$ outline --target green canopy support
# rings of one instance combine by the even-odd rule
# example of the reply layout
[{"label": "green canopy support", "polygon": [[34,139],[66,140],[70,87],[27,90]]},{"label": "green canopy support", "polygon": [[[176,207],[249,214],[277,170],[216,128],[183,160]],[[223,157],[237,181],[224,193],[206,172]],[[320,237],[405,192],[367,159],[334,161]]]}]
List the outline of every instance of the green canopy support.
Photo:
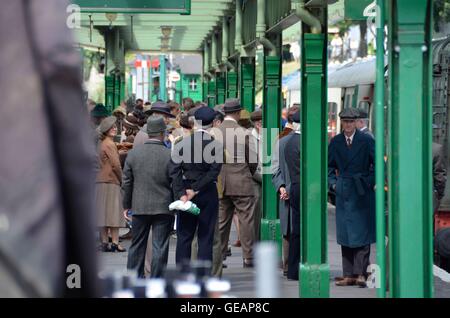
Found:
[{"label": "green canopy support", "polygon": [[381,185],[376,188],[376,238],[377,244],[376,248],[377,258],[377,263],[379,266],[379,286],[377,286],[377,294],[378,298],[386,298],[386,259],[385,238],[386,234],[385,213],[385,191],[384,187],[385,179],[385,164],[384,160],[385,154],[385,118],[384,114],[385,96],[385,68],[384,55],[385,51],[384,47],[385,7],[385,0],[377,0],[377,4],[379,9],[377,18],[376,41],[376,80],[375,84],[376,100],[375,113],[376,127],[375,131],[376,149],[376,161],[375,165],[376,180],[376,184]]},{"label": "green canopy support", "polygon": [[227,98],[237,98],[238,96],[238,77],[236,72],[232,71],[231,71],[227,73]]},{"label": "green canopy support", "polygon": [[115,96],[116,74],[117,69],[116,62],[118,43],[116,43],[118,40],[118,32],[115,28],[105,33],[106,56],[105,75],[105,106],[111,113],[114,108],[116,100]]},{"label": "green canopy support", "polygon": [[217,104],[223,104],[225,103],[226,95],[226,72],[216,72],[216,97],[217,95],[216,103],[213,107]]},{"label": "green canopy support", "polygon": [[262,178],[263,196],[262,205],[263,213],[263,217],[261,221],[261,240],[270,240],[276,242],[279,246],[278,250],[280,258],[282,249],[281,242],[281,231],[280,222],[278,214],[278,194],[272,183],[272,175],[270,172],[272,149],[278,134],[272,136],[272,130],[280,131],[281,99],[281,56],[264,56],[264,79],[263,102],[263,126],[265,130],[262,154],[263,154],[262,162],[263,172]]},{"label": "green canopy support", "polygon": [[216,104],[216,79],[214,78],[212,79],[210,79],[208,83],[208,88],[207,103],[209,107],[214,107]]},{"label": "green canopy support", "polygon": [[328,161],[327,144],[327,24],[327,6],[316,9],[313,13],[321,23],[320,33],[310,33],[319,28],[313,28],[302,22],[301,87],[301,159],[300,214],[301,226],[300,233],[301,255],[300,271],[300,296],[307,298],[324,298],[329,297],[329,289],[330,285],[327,249],[327,167]]},{"label": "green canopy support", "polygon": [[160,71],[159,94],[159,98],[163,101],[167,101],[167,96],[166,77],[166,56],[163,54],[161,54],[159,58],[160,60]]},{"label": "green canopy support", "polygon": [[240,94],[241,104],[243,108],[250,112],[254,111],[255,97],[255,57],[241,57],[240,70],[240,79],[241,77],[240,86]]},{"label": "green canopy support", "polygon": [[389,4],[389,42],[390,88],[388,121],[389,143],[388,151],[389,203],[389,224],[390,296],[395,297],[429,298],[433,296],[433,268],[432,183],[432,67],[431,61],[432,19],[432,0],[391,0]]}]

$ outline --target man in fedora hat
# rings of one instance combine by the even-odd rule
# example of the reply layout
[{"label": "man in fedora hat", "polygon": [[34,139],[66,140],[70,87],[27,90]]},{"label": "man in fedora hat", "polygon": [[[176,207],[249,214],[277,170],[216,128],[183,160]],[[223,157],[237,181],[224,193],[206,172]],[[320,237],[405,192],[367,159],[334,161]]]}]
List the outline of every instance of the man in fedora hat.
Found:
[{"label": "man in fedora hat", "polygon": [[162,117],[152,116],[147,121],[147,132],[149,139],[142,145],[138,145],[128,154],[123,173],[123,184],[122,182],[124,215],[127,219],[128,210],[133,210],[132,223],[132,242],[130,247],[127,268],[137,270],[139,277],[144,277],[144,268],[146,249],[150,230],[152,230],[152,246],[151,277],[161,277],[168,260],[169,239],[174,217],[173,213],[169,211],[168,207],[172,201],[172,189],[169,174],[170,150],[165,147],[163,143],[166,125]]},{"label": "man in fedora hat", "polygon": [[243,252],[243,267],[253,267],[254,221],[255,193],[253,176],[257,168],[257,158],[256,153],[250,142],[250,136],[249,132],[238,124],[242,108],[239,99],[229,99],[225,101],[224,109],[225,117],[223,122],[218,128],[218,132],[216,136],[224,145],[226,161],[223,165],[221,173],[222,189],[222,197],[219,204],[219,224],[222,246],[222,254],[226,258],[229,237],[232,219],[235,212],[238,216],[240,225],[239,232],[239,236]]},{"label": "man in fedora hat", "polygon": [[222,166],[223,156],[223,147],[208,131],[211,127],[216,115],[215,111],[208,107],[202,107],[195,112],[194,133],[184,138],[174,146],[170,168],[170,175],[172,179],[174,198],[185,202],[190,200],[197,205],[200,210],[199,216],[184,212],[180,212],[177,216],[177,236],[176,263],[180,264],[191,259],[191,251],[192,241],[196,231],[198,236],[198,259],[213,262],[213,242],[218,214],[218,196],[216,182]]},{"label": "man in fedora hat", "polygon": [[375,215],[374,192],[375,181],[374,172],[374,165],[375,143],[373,138],[367,134],[360,132],[356,127],[356,121],[360,115],[357,109],[351,108],[346,108],[339,115],[342,121],[343,132],[334,137],[330,142],[329,147],[328,176],[329,186],[336,194],[336,225],[337,243],[342,247],[343,278],[337,278],[336,286],[342,286],[357,285],[361,287],[366,287],[367,268],[369,264],[370,244],[375,243]]},{"label": "man in fedora hat", "polygon": [[368,112],[363,109],[358,109],[359,115],[357,119],[356,120],[356,128],[360,130],[362,132],[367,134],[373,138],[375,137],[368,127],[369,122],[368,113]]}]

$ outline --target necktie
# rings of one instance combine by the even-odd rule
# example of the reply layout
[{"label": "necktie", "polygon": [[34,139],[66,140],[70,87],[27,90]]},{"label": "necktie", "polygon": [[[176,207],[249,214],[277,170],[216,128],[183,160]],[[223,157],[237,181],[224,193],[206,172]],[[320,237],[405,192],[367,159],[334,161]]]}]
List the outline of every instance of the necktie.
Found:
[{"label": "necktie", "polygon": [[348,148],[351,148],[351,144],[352,144],[351,138],[347,138],[347,144]]}]

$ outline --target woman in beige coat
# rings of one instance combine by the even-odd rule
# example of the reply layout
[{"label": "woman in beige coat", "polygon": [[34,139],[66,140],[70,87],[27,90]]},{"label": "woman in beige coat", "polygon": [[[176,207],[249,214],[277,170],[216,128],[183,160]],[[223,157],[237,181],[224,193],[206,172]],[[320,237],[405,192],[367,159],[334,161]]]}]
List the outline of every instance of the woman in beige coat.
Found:
[{"label": "woman in beige coat", "polygon": [[[112,116],[104,119],[98,128],[101,142],[99,146],[99,159],[100,169],[96,178],[96,209],[98,216],[98,225],[100,228],[100,233],[102,245],[102,251],[125,252],[126,250],[119,245],[119,228],[125,227],[125,221],[122,215],[121,193],[120,187],[122,178],[122,174],[118,150],[113,140],[117,133],[116,118]],[[112,240],[111,246],[109,246],[108,237],[108,231],[110,232]]]}]

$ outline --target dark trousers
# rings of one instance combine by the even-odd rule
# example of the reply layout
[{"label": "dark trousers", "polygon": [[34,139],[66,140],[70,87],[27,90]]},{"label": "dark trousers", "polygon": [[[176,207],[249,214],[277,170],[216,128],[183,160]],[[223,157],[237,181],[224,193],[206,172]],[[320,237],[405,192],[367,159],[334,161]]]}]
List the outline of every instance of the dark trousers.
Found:
[{"label": "dark trousers", "polygon": [[300,197],[300,185],[297,183],[292,183],[290,193],[290,205],[292,216],[292,230],[289,236],[289,247],[288,262],[288,266],[287,279],[299,280],[300,249]]},{"label": "dark trousers", "polygon": [[151,277],[162,277],[163,273],[168,261],[169,243],[170,234],[173,228],[174,216],[170,215],[158,214],[160,215],[133,215],[132,220],[132,240],[128,256],[127,269],[136,270],[139,278],[143,278],[145,274],[144,271],[146,250],[150,228],[152,231],[152,250],[151,273]]},{"label": "dark trousers", "polygon": [[367,267],[369,266],[370,246],[371,245],[367,245],[362,247],[353,248],[341,246],[342,254],[343,276],[346,277],[353,277],[361,275],[367,277]]},{"label": "dark trousers", "polygon": [[200,260],[207,260],[212,261],[213,248],[214,232],[218,215],[218,197],[216,185],[213,183],[208,187],[196,195],[192,200],[200,210],[200,214],[196,216],[184,211],[179,211],[177,217],[177,235],[176,258],[176,263],[180,264],[184,261],[190,261],[191,257],[191,249],[193,238],[198,226],[198,251],[197,258]]}]

